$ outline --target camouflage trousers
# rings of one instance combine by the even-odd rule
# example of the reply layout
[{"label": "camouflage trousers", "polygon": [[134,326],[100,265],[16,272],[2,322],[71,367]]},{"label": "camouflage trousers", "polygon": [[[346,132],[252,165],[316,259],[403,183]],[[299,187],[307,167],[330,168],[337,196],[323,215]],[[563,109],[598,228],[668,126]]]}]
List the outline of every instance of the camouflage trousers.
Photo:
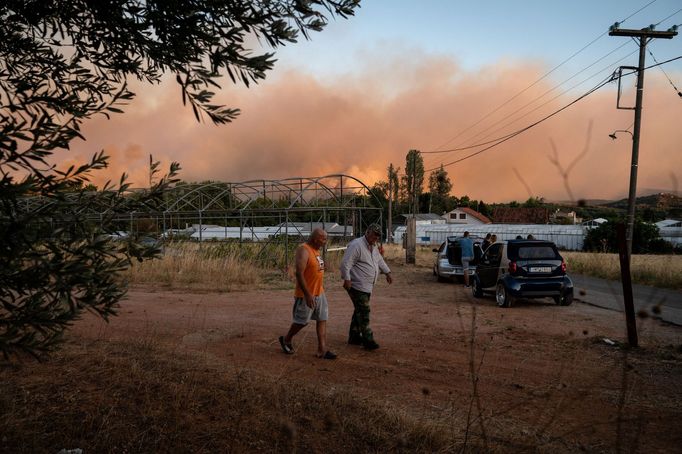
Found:
[{"label": "camouflage trousers", "polygon": [[354,310],[351,321],[349,332],[349,342],[366,344],[365,343],[374,341],[373,333],[370,327],[370,293],[364,292],[351,288],[348,292],[354,306]]}]

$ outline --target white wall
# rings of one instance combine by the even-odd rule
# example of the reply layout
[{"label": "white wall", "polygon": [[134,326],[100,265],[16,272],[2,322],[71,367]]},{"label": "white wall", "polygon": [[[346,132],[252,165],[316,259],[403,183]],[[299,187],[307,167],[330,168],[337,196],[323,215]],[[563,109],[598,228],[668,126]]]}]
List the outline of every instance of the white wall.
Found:
[{"label": "white wall", "polygon": [[[520,234],[524,239],[531,233],[535,239],[552,241],[560,247],[570,250],[581,250],[583,245],[585,230],[581,225],[511,224],[485,224],[475,225],[447,224],[445,225],[417,226],[417,244],[426,245],[436,245],[445,241],[448,236],[462,236],[465,231],[469,231],[470,235],[483,238],[487,233],[496,234],[498,240],[508,240],[513,239]],[[405,226],[399,226],[394,233],[394,243],[402,244],[402,238],[405,233]]]}]

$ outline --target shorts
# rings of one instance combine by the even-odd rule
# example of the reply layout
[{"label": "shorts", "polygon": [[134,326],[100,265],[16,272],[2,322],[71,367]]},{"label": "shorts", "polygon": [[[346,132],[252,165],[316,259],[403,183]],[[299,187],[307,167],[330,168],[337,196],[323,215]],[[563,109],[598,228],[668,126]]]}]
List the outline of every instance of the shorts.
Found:
[{"label": "shorts", "polygon": [[293,309],[293,322],[297,324],[304,325],[308,324],[310,320],[325,321],[328,319],[328,303],[325,294],[324,293],[314,297],[316,304],[315,309],[309,308],[303,297],[295,297]]},{"label": "shorts", "polygon": [[473,257],[462,257],[461,262],[462,260],[462,266],[463,270],[468,270],[470,267],[470,263],[473,259]]}]

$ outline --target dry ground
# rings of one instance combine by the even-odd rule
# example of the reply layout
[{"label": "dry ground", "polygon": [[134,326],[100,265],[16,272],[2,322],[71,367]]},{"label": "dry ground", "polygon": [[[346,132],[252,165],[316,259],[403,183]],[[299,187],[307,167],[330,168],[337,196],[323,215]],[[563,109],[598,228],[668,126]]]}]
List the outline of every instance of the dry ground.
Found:
[{"label": "dry ground", "polygon": [[[680,393],[682,386],[682,329],[649,319],[638,319],[641,348],[631,351],[622,346],[626,331],[623,315],[576,302],[570,307],[556,307],[551,300],[522,301],[510,309],[499,309],[491,296],[477,301],[461,285],[437,283],[426,266],[414,268],[392,262],[395,280],[391,287],[382,279],[372,298],[372,326],[381,348],[373,353],[345,343],[352,307],[336,276],[327,276],[326,286],[330,307],[328,342],[340,357],[335,361],[316,359],[315,327],[309,326],[294,339],[296,355],[283,355],[276,339],[289,328],[292,289],[223,293],[201,293],[138,287],[132,289],[119,314],[107,324],[90,315],[73,326],[66,349],[46,364],[27,363],[0,371],[5,394],[0,400],[4,416],[19,420],[2,439],[0,450],[56,452],[60,448],[81,447],[87,452],[149,450],[177,452],[310,450],[320,452],[379,451],[422,451],[676,452],[682,444]],[[30,428],[50,420],[50,414],[34,418],[18,409],[33,402],[30,394],[54,413],[67,412],[88,422],[88,428],[61,436],[59,426],[47,434]],[[144,354],[164,362],[165,377],[132,386],[144,367]],[[127,418],[129,413],[138,415],[107,445],[93,439],[103,425]],[[251,424],[216,410],[224,399],[234,399],[235,386],[242,394],[231,409]],[[170,381],[181,389],[185,379],[193,385],[187,400],[174,398],[164,384]],[[182,436],[202,425],[213,428],[191,440]],[[261,405],[261,417],[244,415],[243,409]],[[239,384],[242,375],[261,384],[246,388]],[[151,426],[148,437],[138,434],[140,423]],[[172,408],[172,424],[156,413],[169,412]],[[263,383],[276,388],[274,395],[264,391]],[[117,393],[115,404],[103,395]],[[307,406],[306,395],[319,404]],[[155,402],[170,398],[171,404]],[[112,376],[107,383],[107,367]]]}]

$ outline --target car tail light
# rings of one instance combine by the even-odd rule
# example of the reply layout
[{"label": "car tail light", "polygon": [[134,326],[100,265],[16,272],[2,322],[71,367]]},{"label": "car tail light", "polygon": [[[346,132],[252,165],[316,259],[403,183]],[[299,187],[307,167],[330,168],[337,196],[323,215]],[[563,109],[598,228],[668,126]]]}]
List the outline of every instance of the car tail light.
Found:
[{"label": "car tail light", "polygon": [[562,272],[565,273],[566,273],[567,269],[566,261],[562,260],[561,267]]},{"label": "car tail light", "polygon": [[517,265],[515,261],[510,261],[508,268],[510,273],[514,274],[517,270]]}]

